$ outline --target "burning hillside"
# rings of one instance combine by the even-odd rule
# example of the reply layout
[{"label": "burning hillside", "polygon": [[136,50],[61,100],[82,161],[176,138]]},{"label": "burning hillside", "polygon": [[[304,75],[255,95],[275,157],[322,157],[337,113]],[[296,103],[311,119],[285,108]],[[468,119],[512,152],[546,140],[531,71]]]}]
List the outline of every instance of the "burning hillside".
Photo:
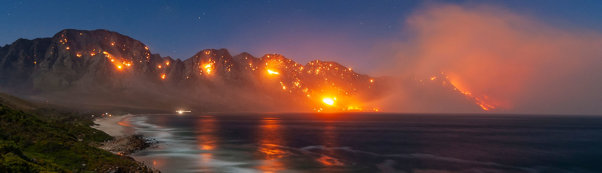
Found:
[{"label": "burning hillside", "polygon": [[[2,85],[9,90],[32,96],[58,101],[79,100],[73,105],[107,102],[115,104],[130,104],[139,107],[151,106],[160,109],[177,106],[194,107],[207,111],[311,111],[324,112],[347,111],[379,111],[379,107],[370,103],[386,94],[386,82],[382,79],[356,73],[352,69],[333,62],[315,60],[304,65],[298,63],[279,54],[268,54],[258,58],[247,53],[231,56],[226,49],[209,49],[201,51],[192,57],[183,61],[152,54],[147,46],[134,39],[113,32],[102,30],[89,31],[75,30],[63,30],[52,38],[32,40],[19,40],[12,45],[0,48]],[[23,49],[33,51],[15,54]],[[64,99],[67,95],[75,98]]]},{"label": "burning hillside", "polygon": [[[486,111],[493,110],[497,108],[497,104],[493,101],[486,95],[481,96],[475,95],[470,91],[461,85],[461,83],[456,79],[450,79],[450,77],[444,73],[439,73],[441,74],[431,76],[428,81],[439,83],[443,86],[446,87],[450,88],[454,91],[463,95],[468,99],[471,100],[483,110]],[[422,79],[421,82],[425,82]]]}]

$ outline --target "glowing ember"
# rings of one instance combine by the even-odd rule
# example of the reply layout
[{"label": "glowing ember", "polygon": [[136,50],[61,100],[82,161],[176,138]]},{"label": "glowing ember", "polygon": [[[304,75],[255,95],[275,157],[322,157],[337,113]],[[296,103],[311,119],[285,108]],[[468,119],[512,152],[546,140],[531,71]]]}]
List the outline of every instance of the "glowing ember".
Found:
[{"label": "glowing ember", "polygon": [[121,70],[122,68],[122,66],[121,65],[117,65],[117,69]]},{"label": "glowing ember", "polygon": [[161,69],[162,67],[162,65],[158,65],[157,68]]},{"label": "glowing ember", "polygon": [[329,105],[329,106],[333,106],[335,102],[336,98],[332,98],[326,97],[327,98],[323,98],[322,101],[323,103]]},{"label": "glowing ember", "polygon": [[276,71],[270,70],[272,69],[267,69],[267,73],[271,75],[279,75],[280,73]]},{"label": "glowing ember", "polygon": [[80,53],[76,53],[77,58],[78,57],[82,57],[82,54]]},{"label": "glowing ember", "polygon": [[161,74],[161,78],[162,80],[166,79],[166,74],[162,73],[164,74]]},{"label": "glowing ember", "polygon": [[213,72],[214,66],[213,68],[213,63],[209,63],[202,65],[202,67],[207,74],[211,74],[212,70]]},{"label": "glowing ember", "polygon": [[353,106],[348,106],[347,109],[349,111],[362,111],[363,109],[361,107]]}]

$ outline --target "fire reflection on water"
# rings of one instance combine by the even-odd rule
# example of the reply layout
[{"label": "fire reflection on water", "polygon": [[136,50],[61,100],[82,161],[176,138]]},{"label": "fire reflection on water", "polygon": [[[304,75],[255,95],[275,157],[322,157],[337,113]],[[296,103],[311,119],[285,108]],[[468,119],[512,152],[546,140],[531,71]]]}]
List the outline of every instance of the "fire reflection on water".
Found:
[{"label": "fire reflection on water", "polygon": [[259,144],[258,152],[260,156],[264,161],[256,168],[266,173],[277,172],[286,169],[285,165],[280,159],[288,155],[288,152],[285,151],[280,147],[285,145],[283,137],[281,133],[282,127],[280,124],[280,120],[271,118],[265,118],[260,121],[258,138]]},{"label": "fire reflection on water", "polygon": [[202,150],[200,154],[200,165],[201,169],[205,170],[207,169],[211,169],[211,160],[213,159],[213,155],[212,151],[217,148],[218,139],[216,134],[217,132],[217,121],[214,117],[210,116],[205,116],[197,121],[196,130],[197,137],[196,135],[197,145],[197,149]]},{"label": "fire reflection on water", "polygon": [[[323,145],[327,148],[334,147],[338,146],[337,141],[336,127],[334,125],[330,124],[332,122],[327,122],[326,126],[324,127],[324,131],[322,135]],[[335,150],[325,150],[316,161],[323,165],[328,167],[333,166],[344,166],[344,163],[343,163],[335,158],[333,157],[336,156]]]}]

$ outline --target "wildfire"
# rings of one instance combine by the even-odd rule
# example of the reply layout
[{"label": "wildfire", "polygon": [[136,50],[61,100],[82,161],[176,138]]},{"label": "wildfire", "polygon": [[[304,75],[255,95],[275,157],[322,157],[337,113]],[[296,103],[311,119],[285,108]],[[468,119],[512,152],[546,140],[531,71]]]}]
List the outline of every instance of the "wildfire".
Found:
[{"label": "wildfire", "polygon": [[267,69],[267,73],[270,75],[279,75],[280,73],[276,71],[270,70],[272,69]]},{"label": "wildfire", "polygon": [[202,66],[202,67],[207,74],[211,74],[211,72],[212,72],[214,68],[213,63],[208,63],[203,65]]},{"label": "wildfire", "polygon": [[[468,98],[472,99],[482,110],[488,111],[496,108],[497,107],[485,100],[486,99],[489,97],[485,96],[477,96],[475,95],[467,89],[461,86],[459,81],[455,80],[449,80],[451,85],[453,86],[453,89],[464,95]],[[431,80],[437,79],[436,78],[431,77]]]},{"label": "wildfire", "polygon": [[[115,66],[118,71],[120,71],[126,68],[126,67],[130,67],[132,66],[132,62],[122,59],[124,58],[114,57],[113,55],[106,51],[103,51],[102,54]],[[92,51],[91,56],[93,53]]]},{"label": "wildfire", "polygon": [[349,111],[362,111],[363,109],[361,107],[355,106],[348,106],[347,109]]},{"label": "wildfire", "polygon": [[[253,74],[262,75],[260,78],[249,78],[253,80],[261,80],[256,84],[267,85],[271,85],[265,88],[281,94],[296,101],[303,102],[302,106],[308,109],[320,112],[363,111],[371,112],[379,110],[372,105],[365,102],[364,98],[369,99],[374,97],[364,97],[362,90],[371,90],[371,88],[378,88],[376,79],[363,76],[351,71],[351,69],[333,62],[312,61],[305,65],[299,64],[280,55],[274,54],[270,54],[260,58],[240,57],[241,68]],[[210,77],[222,72],[227,73],[234,69],[236,61],[217,54],[211,50],[204,50],[200,56],[196,56],[199,60],[196,65],[198,69],[197,74],[203,76]],[[162,63],[154,64],[158,68],[166,69],[168,65],[171,65],[169,60],[164,59]],[[192,76],[185,76],[188,79]],[[372,92],[377,94],[380,92]]]},{"label": "wildfire", "polygon": [[328,97],[326,97],[322,99],[322,102],[327,105],[332,106],[334,106],[336,99],[336,97],[332,98]]}]

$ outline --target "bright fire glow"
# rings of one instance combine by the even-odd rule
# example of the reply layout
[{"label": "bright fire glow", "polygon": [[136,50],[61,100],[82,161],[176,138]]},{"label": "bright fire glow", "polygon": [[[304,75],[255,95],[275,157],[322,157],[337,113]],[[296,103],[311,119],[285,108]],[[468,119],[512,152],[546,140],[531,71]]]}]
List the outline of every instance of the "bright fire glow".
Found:
[{"label": "bright fire glow", "polygon": [[166,74],[163,73],[161,76],[162,81],[163,80],[166,79]]},{"label": "bright fire glow", "polygon": [[475,104],[476,104],[482,109],[486,111],[488,111],[496,108],[497,107],[485,100],[486,99],[489,97],[485,96],[481,97],[473,95],[470,91],[461,85],[459,81],[450,79],[450,82],[454,89],[467,97],[473,100],[474,100]]},{"label": "bright fire glow", "polygon": [[279,75],[280,73],[276,71],[270,70],[272,69],[267,69],[267,73],[271,75]]},{"label": "bright fire glow", "polygon": [[361,107],[355,106],[348,106],[347,109],[349,111],[362,111],[363,109]]},{"label": "bright fire glow", "polygon": [[214,66],[213,68],[213,63],[208,63],[201,66],[205,69],[204,70],[207,74],[211,74],[212,70],[213,72]]},{"label": "bright fire glow", "polygon": [[330,106],[333,106],[335,103],[336,98],[332,98],[326,97],[327,98],[323,98],[322,101],[324,103]]}]

